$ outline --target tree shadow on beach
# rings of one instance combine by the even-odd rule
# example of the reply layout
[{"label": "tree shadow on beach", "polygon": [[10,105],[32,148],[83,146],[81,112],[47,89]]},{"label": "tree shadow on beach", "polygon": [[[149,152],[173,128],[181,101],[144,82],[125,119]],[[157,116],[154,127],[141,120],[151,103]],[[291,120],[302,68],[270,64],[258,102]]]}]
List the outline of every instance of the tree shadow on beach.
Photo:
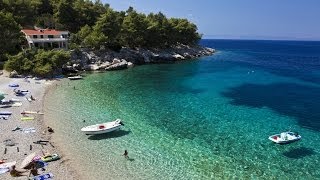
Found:
[{"label": "tree shadow on beach", "polygon": [[313,149],[304,147],[299,147],[301,148],[292,149],[288,151],[283,153],[283,155],[289,158],[296,159],[302,158],[308,156],[310,156],[316,154],[316,153]]},{"label": "tree shadow on beach", "polygon": [[235,87],[231,88],[224,92],[221,92],[223,96],[231,99],[230,104],[240,106],[245,106],[257,108],[267,107],[282,115],[294,117],[298,120],[298,124],[302,127],[307,128],[318,131],[320,131],[320,113],[319,109],[320,105],[320,99],[319,97],[320,87],[316,86],[296,84],[294,83],[276,83],[272,84],[245,84]]},{"label": "tree shadow on beach", "polygon": [[107,139],[116,138],[127,135],[131,133],[131,131],[119,130],[117,131],[116,131],[108,133],[103,134],[91,135],[87,138],[90,140],[100,140]]}]

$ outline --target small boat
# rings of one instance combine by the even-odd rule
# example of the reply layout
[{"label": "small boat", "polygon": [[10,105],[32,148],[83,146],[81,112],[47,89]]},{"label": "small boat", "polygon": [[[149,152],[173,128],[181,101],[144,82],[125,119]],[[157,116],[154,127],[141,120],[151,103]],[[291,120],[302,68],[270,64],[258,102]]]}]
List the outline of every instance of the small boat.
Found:
[{"label": "small boat", "polygon": [[56,160],[60,159],[60,156],[57,154],[51,154],[53,155],[49,155],[41,157],[41,160],[45,162],[55,161]]},{"label": "small boat", "polygon": [[111,132],[120,129],[124,124],[120,121],[122,120],[118,119],[117,120],[110,122],[99,124],[97,124],[85,127],[80,130],[85,133],[87,135],[101,134]]},{"label": "small boat", "polygon": [[67,78],[71,80],[77,80],[82,79],[84,78],[80,75],[76,76],[71,76]]},{"label": "small boat", "polygon": [[273,135],[269,137],[269,141],[270,140],[276,143],[281,144],[286,144],[291,143],[297,141],[301,139],[301,135],[299,135],[299,134],[295,132],[288,131],[286,132],[281,132],[283,133]]}]

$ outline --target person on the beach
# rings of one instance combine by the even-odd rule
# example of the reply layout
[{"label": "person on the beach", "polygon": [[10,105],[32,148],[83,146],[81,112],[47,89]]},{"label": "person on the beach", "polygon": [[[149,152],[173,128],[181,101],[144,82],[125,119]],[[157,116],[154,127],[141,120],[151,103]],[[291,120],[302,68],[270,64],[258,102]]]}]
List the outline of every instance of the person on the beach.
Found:
[{"label": "person on the beach", "polygon": [[16,168],[14,164],[11,168],[10,173],[11,176],[13,177],[26,176],[26,174],[23,174],[27,171],[19,171],[14,168]]},{"label": "person on the beach", "polygon": [[48,132],[53,133],[54,133],[54,130],[50,127],[48,127]]},{"label": "person on the beach", "polygon": [[124,157],[128,159],[129,158],[128,153],[128,152],[129,151],[125,150],[123,155],[126,156]]},{"label": "person on the beach", "polygon": [[34,101],[35,99],[31,94],[30,99]]},{"label": "person on the beach", "polygon": [[29,176],[30,178],[31,174],[34,176],[35,176],[39,175],[38,171],[36,167],[36,163],[34,162],[33,162],[29,165],[31,165],[31,168]]},{"label": "person on the beach", "polygon": [[73,89],[75,90],[76,88],[74,85]]}]

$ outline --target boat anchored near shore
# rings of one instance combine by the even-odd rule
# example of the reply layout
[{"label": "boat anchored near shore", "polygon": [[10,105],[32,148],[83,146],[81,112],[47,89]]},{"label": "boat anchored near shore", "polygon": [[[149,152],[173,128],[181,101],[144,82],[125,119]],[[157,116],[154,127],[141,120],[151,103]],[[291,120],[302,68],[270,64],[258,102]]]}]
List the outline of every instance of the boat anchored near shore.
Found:
[{"label": "boat anchored near shore", "polygon": [[80,75],[76,75],[78,76],[69,76],[68,79],[73,80],[77,80],[82,79],[84,78]]},{"label": "boat anchored near shore", "polygon": [[291,143],[297,141],[301,139],[301,135],[299,135],[299,134],[295,132],[288,131],[286,132],[281,132],[283,133],[273,135],[269,137],[269,141],[270,140],[278,144],[286,144]]},{"label": "boat anchored near shore", "polygon": [[85,127],[84,127],[80,130],[85,133],[87,135],[103,134],[106,133],[111,132],[117,130],[118,130],[122,127],[120,126],[124,126],[120,119],[116,119],[115,121],[92,125]]}]

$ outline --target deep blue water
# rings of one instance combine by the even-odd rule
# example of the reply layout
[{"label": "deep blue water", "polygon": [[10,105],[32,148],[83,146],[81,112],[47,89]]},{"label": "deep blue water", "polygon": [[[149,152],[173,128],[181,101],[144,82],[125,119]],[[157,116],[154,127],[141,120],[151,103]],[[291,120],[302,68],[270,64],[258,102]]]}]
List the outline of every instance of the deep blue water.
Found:
[{"label": "deep blue water", "polygon": [[[71,160],[82,164],[83,177],[102,179],[108,177],[112,179],[320,179],[320,96],[320,42],[221,40],[202,40],[201,44],[218,50],[214,55],[196,60],[178,62],[174,64],[145,65],[122,71],[88,74],[83,81],[62,82],[62,86],[49,94],[46,115],[54,117],[50,125],[61,131],[56,134],[57,138],[66,142],[65,148],[75,153],[69,154],[70,158],[78,154],[86,157],[86,161]],[[85,125],[107,121],[116,118],[122,118],[126,125],[121,131],[108,135],[87,137],[78,130]],[[303,136],[301,141],[283,146],[274,144],[268,140],[268,136],[278,133],[287,129],[297,131]],[[124,149],[128,149],[131,161],[124,160],[121,155]],[[75,85],[78,90],[72,90]]]},{"label": "deep blue water", "polygon": [[234,65],[249,68],[253,68],[273,74],[280,77],[285,77],[292,78],[295,82],[277,82],[269,84],[265,84],[261,85],[260,82],[254,83],[245,83],[230,89],[223,93],[223,96],[231,98],[234,105],[241,105],[260,108],[267,107],[279,113],[296,118],[301,126],[306,128],[310,128],[320,132],[320,98],[317,97],[320,92],[320,42],[314,41],[265,41],[243,40],[203,40],[202,45],[210,47],[215,47],[224,52],[235,53],[239,58],[230,59],[226,60]]}]

